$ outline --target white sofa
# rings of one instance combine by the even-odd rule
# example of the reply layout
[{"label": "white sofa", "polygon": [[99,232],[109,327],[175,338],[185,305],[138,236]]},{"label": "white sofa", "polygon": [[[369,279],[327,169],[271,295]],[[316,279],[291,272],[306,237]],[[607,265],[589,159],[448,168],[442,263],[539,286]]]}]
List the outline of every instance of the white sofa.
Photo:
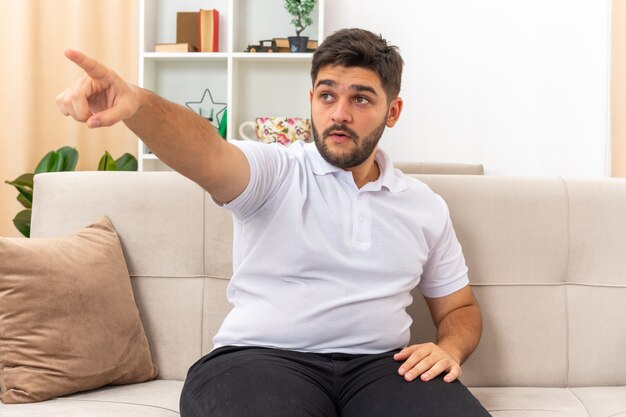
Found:
[{"label": "white sofa", "polygon": [[[522,178],[454,175],[418,176],[446,200],[468,263],[473,288],[484,312],[484,336],[478,349],[465,365],[462,379],[495,417],[584,417],[626,417],[626,220],[626,181],[603,179]],[[134,385],[110,387],[39,403],[0,406],[1,417],[100,417],[178,416],[178,399],[188,367],[211,348],[211,338],[229,308],[224,295],[231,275],[231,217],[228,211],[217,207],[200,187],[176,173],[120,173],[82,172],[38,175],[35,182],[36,193],[32,236],[37,237],[70,234],[105,214],[110,217],[121,238],[131,276],[136,299],[160,375],[157,380]],[[420,295],[414,294],[412,342],[432,340],[435,331]]]},{"label": "white sofa", "polygon": [[485,175],[484,166],[480,164],[452,163],[405,162],[395,162],[394,164],[395,168],[399,169],[406,174],[416,174],[461,175]]}]

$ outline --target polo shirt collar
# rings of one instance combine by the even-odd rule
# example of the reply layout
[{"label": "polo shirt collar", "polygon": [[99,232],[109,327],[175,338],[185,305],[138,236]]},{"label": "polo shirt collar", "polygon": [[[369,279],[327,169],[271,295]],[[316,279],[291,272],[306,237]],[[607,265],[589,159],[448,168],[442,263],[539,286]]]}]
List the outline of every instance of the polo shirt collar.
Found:
[{"label": "polo shirt collar", "polygon": [[305,149],[309,152],[310,158],[313,173],[320,176],[336,172],[341,172],[344,170],[331,164],[324,159],[319,152],[315,143],[312,142],[305,145]]},{"label": "polo shirt collar", "polygon": [[[403,191],[407,188],[407,184],[402,174],[398,174],[394,168],[392,160],[385,150],[378,147],[376,151],[375,159],[379,166],[381,173],[378,180],[372,184],[387,188],[390,192],[399,192]],[[324,159],[319,152],[315,143],[312,142],[305,145],[305,148],[311,157],[310,159],[313,173],[321,176],[331,173],[344,172],[344,170],[331,164]]]},{"label": "polo shirt collar", "polygon": [[395,169],[393,165],[393,162],[387,152],[378,147],[376,152],[375,159],[379,166],[381,172],[378,181],[381,186],[386,188],[391,192],[396,193],[406,190],[408,186],[404,177],[404,174]]}]

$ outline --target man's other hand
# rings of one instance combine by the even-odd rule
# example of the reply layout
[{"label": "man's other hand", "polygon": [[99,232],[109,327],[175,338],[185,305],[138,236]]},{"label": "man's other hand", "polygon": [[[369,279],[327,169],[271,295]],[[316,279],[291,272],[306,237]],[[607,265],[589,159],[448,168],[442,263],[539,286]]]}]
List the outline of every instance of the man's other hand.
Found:
[{"label": "man's other hand", "polygon": [[460,377],[462,372],[459,362],[443,349],[434,343],[427,343],[408,346],[393,356],[396,361],[404,361],[397,372],[408,381],[412,381],[419,376],[422,381],[428,381],[433,379],[442,373],[447,372],[444,381],[450,383]]},{"label": "man's other hand", "polygon": [[104,126],[110,126],[120,121],[128,119],[136,113],[139,107],[140,97],[138,89],[127,83],[113,71],[91,58],[76,50],[66,49],[65,56],[85,71],[85,75],[76,81],[72,86],[67,88],[55,98],[60,111],[66,116],[70,116],[78,121],[86,123],[88,127],[93,128]]}]

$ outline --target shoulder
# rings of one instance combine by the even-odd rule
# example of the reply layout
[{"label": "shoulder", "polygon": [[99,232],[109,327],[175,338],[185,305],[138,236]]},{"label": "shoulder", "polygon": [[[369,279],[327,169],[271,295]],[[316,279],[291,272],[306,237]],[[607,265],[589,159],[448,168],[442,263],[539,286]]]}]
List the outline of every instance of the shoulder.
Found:
[{"label": "shoulder", "polygon": [[296,142],[287,147],[278,143],[267,144],[260,142],[245,140],[235,140],[230,142],[242,151],[250,163],[253,168],[257,165],[264,166],[268,162],[272,161],[277,162],[286,162],[304,159],[304,151],[302,145]]},{"label": "shoulder", "polygon": [[433,210],[442,212],[447,215],[447,204],[441,196],[435,192],[426,184],[414,176],[405,174],[401,170],[395,169],[396,174],[401,176],[407,187],[406,192],[413,198],[418,199],[420,203],[426,205]]}]

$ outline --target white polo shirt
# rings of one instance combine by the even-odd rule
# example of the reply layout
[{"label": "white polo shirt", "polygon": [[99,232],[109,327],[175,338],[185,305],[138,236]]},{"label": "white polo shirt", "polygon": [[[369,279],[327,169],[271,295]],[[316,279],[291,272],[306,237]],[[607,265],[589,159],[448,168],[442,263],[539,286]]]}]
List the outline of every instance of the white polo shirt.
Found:
[{"label": "white polo shirt", "polygon": [[234,305],[214,339],[215,348],[228,345],[269,347],[317,353],[339,352],[357,354],[379,353],[406,346],[410,337],[409,330],[412,320],[405,310],[412,302],[410,291],[417,286],[426,297],[446,296],[468,285],[467,269],[460,245],[454,233],[445,202],[424,184],[395,170],[387,154],[379,149],[375,157],[381,172],[379,179],[358,189],[350,173],[325,162],[314,145],[297,142],[286,148],[279,144],[270,145],[246,141],[237,143],[248,159],[251,171],[249,184],[242,194],[226,206],[234,215],[233,275],[227,291],[228,301]]}]

